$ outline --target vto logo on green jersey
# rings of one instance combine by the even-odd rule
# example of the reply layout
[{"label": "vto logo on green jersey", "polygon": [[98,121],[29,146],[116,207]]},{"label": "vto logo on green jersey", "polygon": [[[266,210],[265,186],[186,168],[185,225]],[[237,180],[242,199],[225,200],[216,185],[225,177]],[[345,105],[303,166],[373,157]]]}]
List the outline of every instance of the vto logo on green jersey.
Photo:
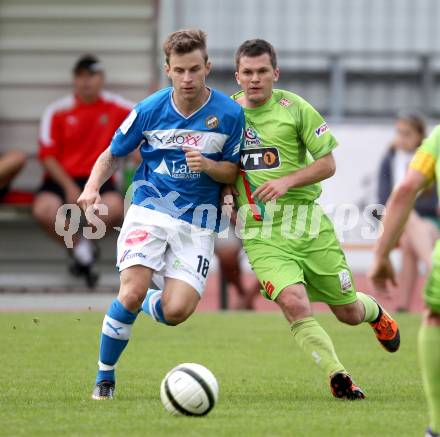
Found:
[{"label": "vto logo on green jersey", "polygon": [[241,152],[241,166],[245,171],[260,170],[267,170],[276,168],[280,166],[280,159],[278,149],[275,147],[264,147],[266,148],[261,148],[243,149]]}]

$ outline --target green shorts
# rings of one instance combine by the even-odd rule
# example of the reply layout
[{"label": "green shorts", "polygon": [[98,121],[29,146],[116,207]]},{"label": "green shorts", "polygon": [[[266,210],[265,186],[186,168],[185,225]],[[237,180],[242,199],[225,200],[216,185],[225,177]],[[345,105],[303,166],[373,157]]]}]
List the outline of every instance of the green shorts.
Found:
[{"label": "green shorts", "polygon": [[432,309],[436,313],[440,314],[440,239],[436,243],[435,248],[433,254],[433,267],[428,279],[425,285],[424,290],[424,299],[426,304],[428,308]]},{"label": "green shorts", "polygon": [[310,213],[308,213],[304,232],[300,237],[292,238],[292,234],[287,239],[285,229],[280,225],[274,225],[270,237],[263,237],[261,231],[258,236],[248,239],[243,239],[243,244],[251,265],[262,287],[261,292],[266,299],[275,300],[282,290],[288,286],[299,283],[303,283],[307,290],[310,300],[322,302],[332,305],[342,305],[355,302],[357,298],[351,270],[348,266],[345,256],[338,241],[332,224],[319,205],[314,205],[322,213],[319,226],[313,233],[309,232],[310,222]]}]

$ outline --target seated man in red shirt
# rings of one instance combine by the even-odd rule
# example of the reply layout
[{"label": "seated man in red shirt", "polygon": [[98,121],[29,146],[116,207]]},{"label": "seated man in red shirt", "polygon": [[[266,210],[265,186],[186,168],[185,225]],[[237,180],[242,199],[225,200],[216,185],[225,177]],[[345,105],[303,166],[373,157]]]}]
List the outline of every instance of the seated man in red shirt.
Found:
[{"label": "seated man in red shirt", "polygon": [[23,167],[26,162],[26,155],[22,152],[18,150],[12,150],[0,155],[0,203],[8,191],[8,187],[10,183],[13,179]]},{"label": "seated man in red shirt", "polygon": [[[132,108],[132,103],[117,95],[103,91],[104,75],[102,65],[96,57],[88,55],[79,59],[73,69],[73,93],[49,105],[42,117],[40,129],[40,145],[39,156],[45,171],[44,180],[35,197],[33,208],[34,216],[47,232],[57,240],[64,244],[63,240],[55,231],[55,220],[58,209],[65,203],[75,204],[91,172],[93,165],[97,158],[109,145],[114,133]],[[74,274],[84,276],[88,286],[93,287],[99,278],[93,268],[96,255],[92,242],[82,236],[82,231],[74,236],[73,249],[68,251],[73,261],[70,271]],[[108,207],[108,215],[101,215],[107,230],[121,223],[123,215],[123,199],[111,179],[102,188],[102,203]]]}]

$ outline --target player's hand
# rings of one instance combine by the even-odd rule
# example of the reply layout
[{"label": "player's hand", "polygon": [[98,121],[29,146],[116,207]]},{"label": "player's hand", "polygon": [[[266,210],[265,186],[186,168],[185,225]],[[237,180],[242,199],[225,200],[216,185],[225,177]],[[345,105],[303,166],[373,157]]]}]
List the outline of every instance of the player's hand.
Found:
[{"label": "player's hand", "polygon": [[259,187],[253,192],[252,197],[261,201],[264,203],[275,200],[284,195],[287,191],[289,187],[285,178],[281,176],[281,178],[276,179],[266,182]]},{"label": "player's hand", "polygon": [[76,204],[77,200],[81,193],[80,189],[76,183],[72,183],[64,189],[66,201],[66,203],[71,204]]},{"label": "player's hand", "polygon": [[207,163],[207,158],[203,156],[201,152],[192,148],[184,148],[185,156],[187,164],[190,170],[194,172],[203,172],[206,170],[208,162]]},{"label": "player's hand", "polygon": [[376,257],[370,270],[368,273],[368,276],[372,283],[375,289],[386,296],[390,296],[390,283],[395,286],[397,286],[394,269],[390,260],[389,257],[383,258],[378,258]]},{"label": "player's hand", "polygon": [[97,209],[97,205],[101,203],[101,198],[98,190],[91,188],[86,185],[83,192],[80,195],[77,200],[77,202],[86,214],[86,218],[90,213],[94,213]]}]

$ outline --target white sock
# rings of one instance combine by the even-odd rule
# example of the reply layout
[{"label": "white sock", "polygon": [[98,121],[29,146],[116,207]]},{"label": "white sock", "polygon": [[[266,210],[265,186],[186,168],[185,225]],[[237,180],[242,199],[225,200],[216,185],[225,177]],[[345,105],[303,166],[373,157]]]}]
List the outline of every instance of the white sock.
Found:
[{"label": "white sock", "polygon": [[74,257],[81,265],[90,265],[93,261],[93,246],[90,240],[81,237],[78,243],[73,247],[73,251]]},{"label": "white sock", "polygon": [[[148,304],[150,314],[155,320],[159,321],[160,317],[158,315],[155,306],[156,308],[157,301],[161,299],[162,295],[162,290],[154,290],[154,293],[151,294]],[[148,290],[151,291],[151,289]]]}]

